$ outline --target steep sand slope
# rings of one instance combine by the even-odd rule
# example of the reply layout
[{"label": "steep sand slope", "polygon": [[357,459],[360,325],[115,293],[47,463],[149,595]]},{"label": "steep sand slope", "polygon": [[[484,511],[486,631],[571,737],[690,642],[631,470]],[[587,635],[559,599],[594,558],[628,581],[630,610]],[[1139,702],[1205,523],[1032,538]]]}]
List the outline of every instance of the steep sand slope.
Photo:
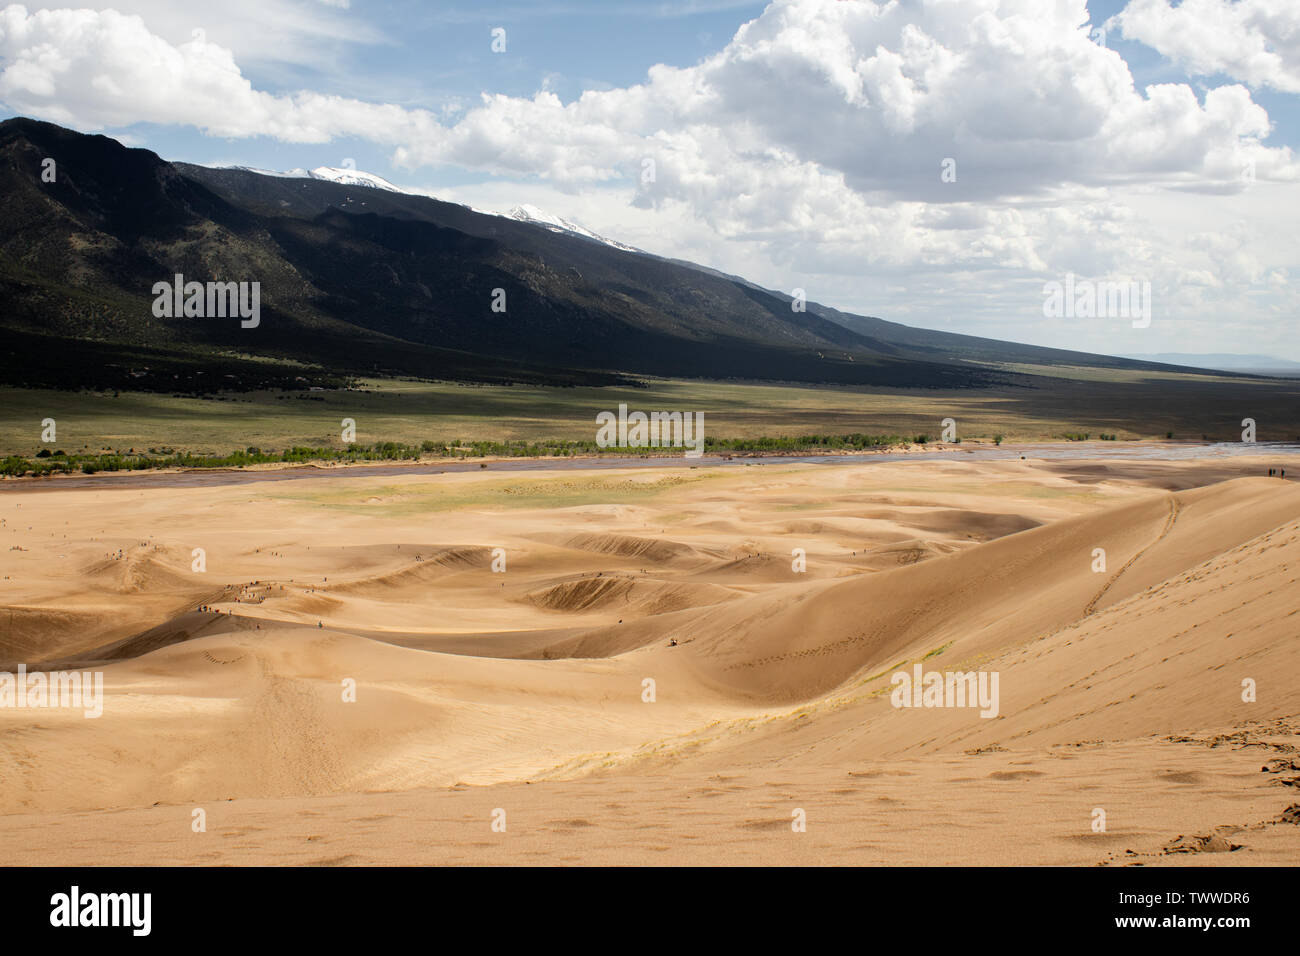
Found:
[{"label": "steep sand slope", "polygon": [[[973,658],[1063,627],[1262,534],[1300,514],[1300,487],[1293,484],[1249,478],[1135,502],[998,539],[975,549],[843,582],[817,583],[792,596],[778,596],[706,610],[695,619],[695,640],[683,649],[704,681],[748,699],[778,702],[803,700],[831,690],[863,669],[880,668],[950,645],[949,658]],[[1107,571],[1092,571],[1096,547],[1106,550]]]},{"label": "steep sand slope", "polygon": [[[997,672],[1000,676],[999,716],[989,720],[966,708],[896,708],[891,705],[889,672],[848,686],[777,716],[736,721],[676,741],[675,750],[703,769],[758,765],[775,767],[871,760],[924,753],[1103,747],[1122,740],[1180,737],[1208,728],[1294,720],[1300,709],[1300,642],[1295,636],[1300,599],[1300,520],[1292,520],[1094,615],[1040,634],[1012,639],[997,651],[969,654],[962,651],[985,641],[959,640],[927,659],[920,644],[897,667],[909,673],[918,660],[925,670]],[[1255,700],[1243,700],[1243,680],[1254,681]],[[1300,753],[1298,739],[1277,753]]]}]

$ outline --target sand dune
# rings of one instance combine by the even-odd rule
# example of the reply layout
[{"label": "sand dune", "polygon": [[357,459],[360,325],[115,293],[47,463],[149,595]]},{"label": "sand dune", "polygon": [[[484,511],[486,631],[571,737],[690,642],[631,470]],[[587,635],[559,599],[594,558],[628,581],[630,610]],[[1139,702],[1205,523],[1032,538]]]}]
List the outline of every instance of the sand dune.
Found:
[{"label": "sand dune", "polygon": [[[771,464],[638,491],[639,474],[605,506],[529,504],[530,488],[554,494],[547,471],[519,478],[508,509],[474,497],[494,479],[472,474],[355,479],[174,490],[0,491],[3,534],[0,655],[54,670],[89,665],[104,674],[104,715],[92,720],[71,709],[0,708],[0,842],[40,825],[62,850],[109,862],[865,862],[1284,863],[1300,849],[1300,830],[1285,816],[1297,802],[1300,648],[1294,640],[1300,561],[1300,489],[1244,458],[1209,462],[901,462],[829,467]],[[896,708],[890,704],[892,674],[923,670],[997,672],[1001,691],[995,718],[966,707]],[[401,835],[404,818],[444,827],[436,849]],[[512,857],[487,825],[494,807],[509,808]],[[190,809],[209,808],[209,833],[190,832]],[[934,841],[943,826],[965,828],[968,842]],[[791,810],[809,812],[808,834],[790,832]],[[1090,824],[1098,806],[1116,822],[1100,834]],[[89,846],[111,814],[114,840]],[[190,570],[192,549],[205,549],[206,571]],[[455,489],[457,505],[444,506],[435,489]]]},{"label": "sand dune", "polygon": [[690,563],[700,560],[702,556],[693,548],[679,542],[612,533],[598,534],[580,534],[569,538],[564,542],[568,547],[603,555],[642,559],[653,562],[660,566],[673,564]]},{"label": "sand dune", "polygon": [[492,549],[484,547],[426,546],[407,550],[409,556],[394,570],[344,580],[322,590],[340,594],[370,594],[388,590],[399,591],[427,586],[448,571],[462,571],[489,567]]},{"label": "sand dune", "polygon": [[636,610],[646,614],[657,614],[714,604],[738,598],[740,594],[714,584],[643,582],[636,577],[611,573],[594,577],[589,576],[551,585],[529,593],[526,598],[537,606],[553,610],[570,611],[612,607],[630,612]]},{"label": "sand dune", "polygon": [[[887,667],[904,658],[955,642],[954,654],[973,656],[1056,629],[1199,563],[1206,555],[1228,550],[1300,512],[1300,487],[1262,479],[1241,479],[1206,489],[1151,498],[992,541],[982,547],[862,578],[807,587],[792,602],[783,595],[703,612],[698,620],[701,636],[688,650],[710,682],[762,700],[801,700],[832,689],[861,670]],[[1105,548],[1111,572],[1091,571],[1094,548]],[[1180,513],[1188,530],[1173,533]]]}]

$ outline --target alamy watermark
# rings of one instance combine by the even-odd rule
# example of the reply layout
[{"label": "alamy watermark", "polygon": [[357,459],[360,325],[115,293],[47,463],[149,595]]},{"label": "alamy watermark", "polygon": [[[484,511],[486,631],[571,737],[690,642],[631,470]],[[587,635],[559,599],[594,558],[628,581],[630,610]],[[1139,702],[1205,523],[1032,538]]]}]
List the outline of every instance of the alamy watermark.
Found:
[{"label": "alamy watermark", "polygon": [[67,893],[56,893],[50,899],[51,911],[49,920],[51,926],[59,928],[94,927],[119,927],[131,929],[134,937],[150,936],[152,894],[147,892],[115,893],[82,892],[79,886],[73,885]]},{"label": "alamy watermark", "polygon": [[242,328],[256,328],[260,323],[260,282],[210,282],[185,281],[183,274],[177,273],[172,283],[161,281],[154,284],[151,291],[155,297],[152,310],[156,318],[211,318],[238,317],[243,320],[240,324]]},{"label": "alamy watermark", "polygon": [[999,671],[960,672],[923,671],[918,661],[910,675],[905,671],[895,672],[890,679],[894,689],[891,694],[891,703],[895,708],[918,707],[979,707],[981,718],[996,718],[999,713]]},{"label": "alamy watermark", "polygon": [[640,448],[686,447],[686,458],[702,457],[704,444],[703,412],[629,412],[626,403],[620,403],[617,414],[606,410],[598,413],[595,420],[598,425],[596,440],[598,447]]},{"label": "alamy watermark", "polygon": [[1064,283],[1052,280],[1043,285],[1043,314],[1047,318],[1131,318],[1133,328],[1148,328],[1151,323],[1151,284],[1149,280],[1110,281],[1106,280],[1097,282],[1076,278],[1073,273],[1067,273]]},{"label": "alamy watermark", "polygon": [[88,719],[101,717],[103,710],[103,673],[99,671],[28,672],[24,664],[18,664],[17,673],[0,672],[0,708],[81,708]]}]

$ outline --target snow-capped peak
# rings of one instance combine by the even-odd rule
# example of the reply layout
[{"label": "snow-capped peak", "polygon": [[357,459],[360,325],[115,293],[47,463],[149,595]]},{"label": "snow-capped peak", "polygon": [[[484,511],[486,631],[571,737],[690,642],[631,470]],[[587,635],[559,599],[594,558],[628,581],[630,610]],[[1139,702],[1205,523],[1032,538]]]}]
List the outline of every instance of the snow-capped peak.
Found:
[{"label": "snow-capped peak", "polygon": [[505,216],[516,220],[542,226],[554,232],[572,234],[604,244],[624,251],[640,252],[635,248],[604,237],[573,221],[550,214],[529,203],[513,206]]},{"label": "snow-capped peak", "polygon": [[222,170],[230,170],[253,173],[259,175],[280,178],[308,178],[307,170],[299,169],[284,171],[277,171],[242,165],[203,164],[208,168]]},{"label": "snow-capped peak", "polygon": [[307,178],[332,182],[343,185],[368,187],[403,194],[411,194],[409,191],[395,185],[380,176],[349,167],[334,167],[322,166],[309,170],[298,168],[282,171],[267,170],[248,166],[235,165],[231,166],[214,166],[210,168],[239,170],[279,178]]},{"label": "snow-capped peak", "polygon": [[344,185],[369,187],[403,194],[407,191],[393,184],[380,176],[348,167],[343,168],[322,166],[313,169],[308,172],[310,178],[329,181]]},{"label": "snow-capped peak", "polygon": [[[405,195],[438,198],[429,193],[405,189],[397,186],[380,176],[350,167],[334,167],[322,166],[309,170],[298,168],[285,171],[274,171],[245,166],[214,166],[210,168],[239,170],[279,178],[307,178],[331,182],[342,185],[377,189]],[[573,235],[627,252],[642,253],[642,250],[602,236],[574,221],[550,214],[531,204],[520,204],[503,213],[467,206],[471,210],[481,214],[499,216],[543,227],[553,232]]]}]

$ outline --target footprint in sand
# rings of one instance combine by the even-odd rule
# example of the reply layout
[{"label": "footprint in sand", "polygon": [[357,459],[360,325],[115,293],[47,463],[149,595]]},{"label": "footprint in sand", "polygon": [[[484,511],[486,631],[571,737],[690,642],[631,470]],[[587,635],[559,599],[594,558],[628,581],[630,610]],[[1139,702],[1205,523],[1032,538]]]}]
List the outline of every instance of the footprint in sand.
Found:
[{"label": "footprint in sand", "polygon": [[237,663],[243,660],[245,655],[241,654],[234,658],[228,660],[219,658],[215,656],[206,650],[202,650],[202,655],[206,660],[213,664],[226,665]]}]

